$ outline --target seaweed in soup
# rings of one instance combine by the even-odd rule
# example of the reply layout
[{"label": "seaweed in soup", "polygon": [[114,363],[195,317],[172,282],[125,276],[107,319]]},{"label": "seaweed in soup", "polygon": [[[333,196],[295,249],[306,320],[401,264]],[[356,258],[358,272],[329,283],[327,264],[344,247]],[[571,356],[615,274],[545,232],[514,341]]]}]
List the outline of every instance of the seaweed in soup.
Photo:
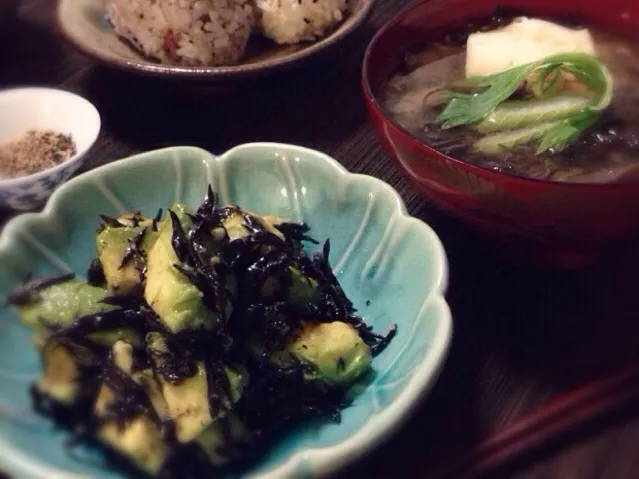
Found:
[{"label": "seaweed in soup", "polygon": [[[445,103],[435,95],[443,86],[452,84],[464,77],[465,42],[471,32],[491,30],[507,24],[526,12],[497,10],[490,18],[473,19],[468,25],[429,41],[425,46],[408,53],[404,62],[390,78],[383,92],[382,104],[393,120],[415,137],[446,155],[488,169],[522,177],[560,181],[589,182],[634,181],[639,175],[637,140],[639,136],[639,95],[632,86],[639,80],[639,43],[636,39],[623,37],[595,28],[590,28],[599,59],[608,69],[614,81],[611,104],[590,125],[585,127],[577,139],[560,150],[551,149],[538,155],[534,146],[523,145],[504,150],[498,155],[483,154],[472,147],[480,137],[475,129],[469,126],[445,129],[440,128],[437,119]],[[584,23],[565,17],[564,25],[576,26]],[[513,99],[520,93],[514,92]]]}]

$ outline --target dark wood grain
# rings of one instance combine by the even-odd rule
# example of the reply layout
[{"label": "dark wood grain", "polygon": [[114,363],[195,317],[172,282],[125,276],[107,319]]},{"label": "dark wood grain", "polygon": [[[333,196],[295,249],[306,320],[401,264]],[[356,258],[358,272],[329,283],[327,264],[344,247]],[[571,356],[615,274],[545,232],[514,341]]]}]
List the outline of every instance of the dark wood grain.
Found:
[{"label": "dark wood grain", "polygon": [[[349,170],[381,177],[399,191],[411,213],[432,225],[444,241],[451,263],[449,299],[455,319],[454,340],[449,361],[435,389],[412,420],[394,438],[340,476],[426,478],[441,464],[459,457],[488,434],[510,424],[539,405],[578,384],[615,370],[621,364],[639,356],[638,286],[639,255],[632,251],[621,251],[585,271],[566,273],[535,271],[509,265],[481,246],[481,242],[460,223],[443,215],[414,194],[378,146],[367,120],[359,84],[360,65],[365,46],[375,30],[408,2],[404,0],[380,0],[368,24],[329,56],[298,70],[220,90],[188,89],[172,83],[97,67],[62,41],[52,26],[53,0],[23,0],[19,20],[0,33],[0,87],[33,84],[58,86],[82,94],[96,104],[103,117],[103,131],[84,168],[89,169],[136,152],[169,145],[197,145],[218,153],[238,143],[263,140],[295,143],[323,150],[343,163]],[[523,479],[636,479],[639,469],[639,406],[635,405],[621,413],[509,466],[501,475]]]},{"label": "dark wood grain", "polygon": [[468,477],[485,476],[510,466],[544,448],[549,448],[568,437],[583,434],[586,428],[600,427],[603,422],[628,411],[629,406],[633,408],[639,403],[639,362],[633,361],[616,372],[605,375],[599,380],[588,382],[548,401],[504,427],[493,432],[461,457],[456,457],[434,474],[434,479],[458,479]]}]

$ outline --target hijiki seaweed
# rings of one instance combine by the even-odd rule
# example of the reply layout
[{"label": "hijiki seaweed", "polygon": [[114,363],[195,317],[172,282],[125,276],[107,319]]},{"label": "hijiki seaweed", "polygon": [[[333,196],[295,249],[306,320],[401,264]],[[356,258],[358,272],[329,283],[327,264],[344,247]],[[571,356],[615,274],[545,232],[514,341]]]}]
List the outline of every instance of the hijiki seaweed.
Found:
[{"label": "hijiki seaweed", "polygon": [[[80,395],[69,408],[56,405],[33,389],[34,402],[38,411],[71,428],[77,437],[90,441],[101,420],[114,420],[122,424],[140,412],[158,424],[171,451],[161,477],[197,477],[210,466],[199,449],[178,442],[173,424],[161,420],[154,411],[142,387],[110,363],[111,350],[86,339],[89,335],[117,330],[131,330],[142,339],[153,333],[163,339],[164,348],[155,352],[156,361],[150,358],[146,349],[133,344],[135,370],[150,369],[170,383],[177,384],[195,374],[197,361],[205,365],[210,410],[212,415],[226,416],[230,408],[230,383],[224,365],[239,364],[247,371],[250,381],[232,410],[250,433],[240,441],[227,441],[233,450],[223,450],[230,457],[254,458],[267,446],[270,439],[284,428],[301,419],[315,417],[338,421],[341,409],[349,403],[344,390],[304,379],[309,366],[298,360],[280,366],[268,360],[302,329],[302,323],[326,323],[338,320],[353,325],[374,355],[382,351],[395,334],[395,326],[385,335],[376,334],[360,317],[342,289],[329,264],[330,242],[326,240],[321,251],[309,257],[301,247],[304,242],[319,243],[308,235],[307,224],[285,222],[274,226],[282,236],[266,229],[260,220],[234,206],[219,206],[210,186],[206,199],[190,218],[193,226],[186,232],[174,213],[169,210],[173,233],[171,245],[179,261],[174,265],[202,294],[204,306],[213,311],[224,312],[232,304],[232,314],[218,314],[210,328],[170,333],[139,293],[109,296],[101,301],[114,307],[110,311],[79,317],[66,327],[51,327],[51,337],[76,349],[87,349],[96,360],[79,363],[81,382],[107,384],[116,397],[104,416],[97,419],[92,410],[97,394]],[[293,268],[306,280],[318,284],[318,300],[301,305],[286,301]],[[44,286],[70,279],[70,274],[55,278],[26,282],[9,295],[8,302],[17,305],[35,295]],[[243,225],[250,234],[232,241],[222,221],[239,211],[243,216]],[[98,261],[93,261],[88,272],[89,283],[96,285],[104,284],[104,274]],[[131,242],[123,262],[134,261],[146,228],[142,228]],[[101,228],[122,226],[118,220],[103,216]],[[261,354],[246,354],[256,337],[260,340]],[[267,278],[278,286],[266,297],[262,291]],[[226,285],[231,276],[236,283],[236,294],[232,295]],[[161,211],[148,228],[156,231]],[[98,387],[87,387],[86,391],[97,391]],[[134,227],[140,226],[133,216]]]}]

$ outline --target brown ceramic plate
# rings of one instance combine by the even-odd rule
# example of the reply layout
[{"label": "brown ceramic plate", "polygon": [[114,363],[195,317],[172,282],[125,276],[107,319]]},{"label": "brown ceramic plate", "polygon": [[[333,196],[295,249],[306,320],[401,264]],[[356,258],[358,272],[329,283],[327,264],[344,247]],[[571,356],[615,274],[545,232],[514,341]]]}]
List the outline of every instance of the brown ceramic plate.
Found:
[{"label": "brown ceramic plate", "polygon": [[374,0],[351,0],[345,20],[334,30],[325,37],[317,41],[287,46],[282,46],[255,34],[250,40],[244,59],[239,65],[218,67],[192,67],[161,64],[143,57],[129,45],[121,41],[105,18],[101,0],[58,0],[57,21],[62,34],[78,49],[98,61],[107,65],[143,74],[197,80],[224,80],[264,75],[294,66],[344,39],[350,33],[362,25],[370,13],[374,4]]}]

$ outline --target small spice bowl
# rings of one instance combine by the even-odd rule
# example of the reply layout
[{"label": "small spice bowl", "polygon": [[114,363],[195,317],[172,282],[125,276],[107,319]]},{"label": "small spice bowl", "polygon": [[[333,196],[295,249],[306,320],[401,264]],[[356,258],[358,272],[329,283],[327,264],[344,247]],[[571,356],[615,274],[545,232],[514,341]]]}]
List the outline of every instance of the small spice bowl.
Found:
[{"label": "small spice bowl", "polygon": [[[35,132],[38,137],[41,133],[52,132],[59,135],[70,136],[75,150],[71,156],[59,162],[47,162],[45,157],[58,155],[51,155],[45,150],[40,154],[20,155],[25,161],[25,172],[28,167],[27,163],[36,164],[36,171],[21,176],[0,178],[0,207],[20,211],[27,211],[35,209],[43,205],[54,190],[68,179],[81,167],[86,152],[91,148],[98,136],[101,125],[100,115],[95,107],[87,100],[70,92],[48,88],[26,87],[0,91],[0,149],[23,139],[28,132]],[[0,154],[0,162],[8,160]],[[5,153],[13,149],[4,148]],[[34,147],[35,152],[41,150]],[[0,164],[0,171],[4,170]]]}]

